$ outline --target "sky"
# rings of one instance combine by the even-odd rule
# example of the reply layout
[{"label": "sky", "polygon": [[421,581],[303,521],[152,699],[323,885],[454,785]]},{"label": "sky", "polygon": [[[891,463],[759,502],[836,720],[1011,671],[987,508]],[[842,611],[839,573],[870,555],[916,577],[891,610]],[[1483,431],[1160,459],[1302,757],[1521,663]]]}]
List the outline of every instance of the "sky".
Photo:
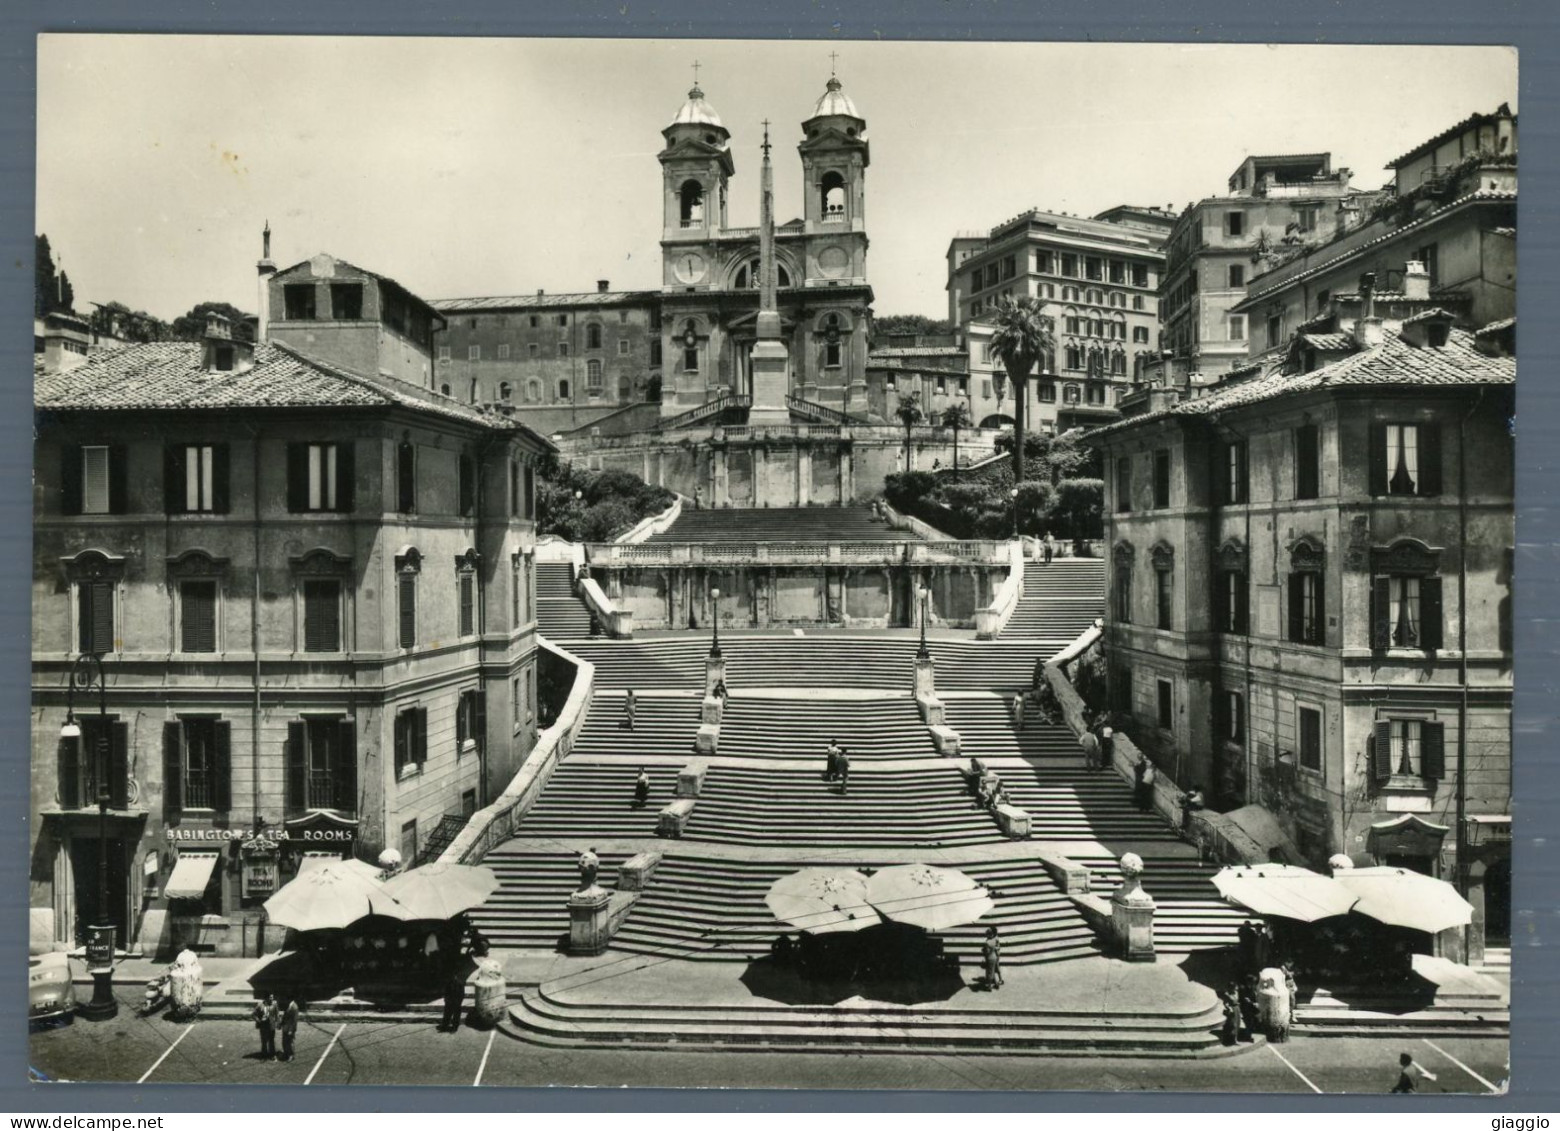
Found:
[{"label": "sky", "polygon": [[589,291],[603,278],[616,290],[660,286],[661,170],[655,157],[695,75],[732,136],[731,226],[757,224],[761,120],[773,122],[777,220],[801,214],[800,130],[834,68],[865,121],[871,148],[865,206],[875,313],[946,316],[945,249],[956,232],[986,230],[1033,206],[1087,216],[1122,202],[1176,208],[1220,192],[1246,154],[1329,151],[1363,189],[1388,181],[1385,163],[1472,113],[1517,104],[1517,51],[1501,47],[1041,44],[43,35],[39,38],[37,220],[71,279],[78,309],[114,299],[170,320],[201,301],[220,300],[254,311],[261,228],[270,221],[273,259],[283,268],[322,251],[395,278],[425,298]]}]

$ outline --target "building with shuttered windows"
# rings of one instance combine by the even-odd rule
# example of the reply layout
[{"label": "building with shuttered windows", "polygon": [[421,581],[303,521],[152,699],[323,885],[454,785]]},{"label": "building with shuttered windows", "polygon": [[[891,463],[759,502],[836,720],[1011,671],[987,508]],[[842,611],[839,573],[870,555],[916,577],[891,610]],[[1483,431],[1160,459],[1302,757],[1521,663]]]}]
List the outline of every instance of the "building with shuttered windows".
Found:
[{"label": "building with shuttered windows", "polygon": [[[301,868],[332,855],[373,859],[387,846],[423,859],[437,851],[442,836],[506,787],[537,733],[533,468],[550,444],[506,415],[482,411],[390,375],[361,371],[329,356],[331,341],[250,340],[214,318],[204,343],[152,342],[94,356],[72,370],[38,375],[34,553],[32,946],[38,950],[76,947],[88,922],[114,921],[122,944],[149,954],[188,944],[217,954],[259,953],[262,901]],[[103,656],[107,711],[100,715],[96,694],[67,694],[72,664],[90,653]],[[108,908],[97,907],[99,787],[108,797]],[[382,311],[372,274],[358,272],[349,285],[369,288],[357,313]],[[68,710],[82,726],[81,739],[61,738]],[[330,293],[341,298],[345,269],[337,269]],[[393,338],[397,352],[419,334]]]},{"label": "building with shuttered windows", "polygon": [[1125,406],[1128,418],[1090,434],[1105,461],[1108,600],[1105,643],[1114,718],[1182,789],[1202,787],[1218,811],[1259,804],[1275,814],[1305,864],[1322,868],[1336,852],[1362,863],[1402,866],[1452,879],[1476,907],[1469,953],[1508,936],[1512,650],[1514,324],[1506,320],[1471,333],[1423,293],[1416,313],[1389,319],[1376,314],[1367,279],[1364,301],[1347,295],[1294,342],[1279,366],[1238,377],[1193,400],[1170,388],[1145,389]]}]

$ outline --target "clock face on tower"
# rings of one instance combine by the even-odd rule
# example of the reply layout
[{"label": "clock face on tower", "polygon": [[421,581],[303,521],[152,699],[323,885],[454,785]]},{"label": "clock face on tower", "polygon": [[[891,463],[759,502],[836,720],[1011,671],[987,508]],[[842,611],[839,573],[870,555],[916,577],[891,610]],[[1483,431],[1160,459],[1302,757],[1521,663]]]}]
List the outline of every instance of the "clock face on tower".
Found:
[{"label": "clock face on tower", "polygon": [[704,259],[698,252],[686,251],[677,254],[674,263],[674,272],[678,280],[685,284],[693,284],[703,279],[706,271],[706,264]]}]

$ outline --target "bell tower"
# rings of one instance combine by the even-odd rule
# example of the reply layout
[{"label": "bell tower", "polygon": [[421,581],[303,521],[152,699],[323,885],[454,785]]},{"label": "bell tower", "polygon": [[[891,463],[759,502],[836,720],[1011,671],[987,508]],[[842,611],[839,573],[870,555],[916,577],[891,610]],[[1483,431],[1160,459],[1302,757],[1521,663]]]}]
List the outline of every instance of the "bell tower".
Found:
[{"label": "bell tower", "polygon": [[865,123],[837,77],[832,75],[810,118],[802,123],[804,137],[798,148],[803,166],[806,233],[810,235],[845,233],[865,233],[864,173],[870,159]]},{"label": "bell tower", "polygon": [[710,287],[714,271],[712,239],[726,226],[728,180],[735,173],[728,132],[696,82],[674,120],[662,131],[666,144],[657,157],[663,168],[663,285],[680,289]]}]

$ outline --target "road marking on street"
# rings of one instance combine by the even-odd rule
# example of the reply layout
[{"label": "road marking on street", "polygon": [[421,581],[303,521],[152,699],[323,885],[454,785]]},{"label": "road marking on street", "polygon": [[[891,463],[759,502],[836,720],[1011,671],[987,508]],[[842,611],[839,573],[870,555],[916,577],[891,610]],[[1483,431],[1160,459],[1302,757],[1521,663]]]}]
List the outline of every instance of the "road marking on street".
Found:
[{"label": "road marking on street", "polygon": [[490,1032],[482,1058],[475,1078],[473,1082],[473,1086],[479,1086],[481,1083],[497,1031],[496,1028]]},{"label": "road marking on street", "polygon": [[1277,1050],[1271,1043],[1265,1046],[1283,1063],[1316,1093],[1322,1094],[1323,1090],[1312,1081]]},{"label": "road marking on street", "polygon": [[189,1023],[180,1034],[163,1052],[146,1072],[140,1078],[137,1083],[143,1083],[149,1078],[193,1028],[195,1024]]},{"label": "road marking on street", "polygon": [[1499,1094],[1500,1090],[1497,1086],[1443,1049],[1438,1046],[1428,1039],[1422,1039],[1425,1044],[1488,1088],[1491,1094]]},{"label": "road marking on street", "polygon": [[344,1022],[338,1028],[305,1081],[305,1086],[311,1084],[324,1061],[336,1043],[345,1028]]}]

